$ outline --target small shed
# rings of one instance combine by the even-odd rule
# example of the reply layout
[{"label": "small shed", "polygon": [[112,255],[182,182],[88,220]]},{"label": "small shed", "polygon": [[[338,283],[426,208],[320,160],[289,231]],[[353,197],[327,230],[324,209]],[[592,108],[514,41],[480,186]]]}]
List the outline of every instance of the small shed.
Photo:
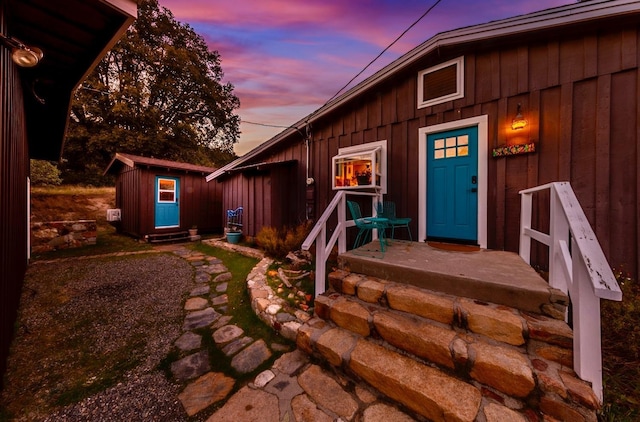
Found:
[{"label": "small shed", "polygon": [[116,154],[104,173],[116,175],[116,208],[120,209],[121,220],[117,227],[119,231],[136,237],[149,239],[180,234],[195,226],[200,233],[223,232],[222,200],[222,191],[219,183],[206,183],[205,176],[215,169],[210,167],[121,153]]}]

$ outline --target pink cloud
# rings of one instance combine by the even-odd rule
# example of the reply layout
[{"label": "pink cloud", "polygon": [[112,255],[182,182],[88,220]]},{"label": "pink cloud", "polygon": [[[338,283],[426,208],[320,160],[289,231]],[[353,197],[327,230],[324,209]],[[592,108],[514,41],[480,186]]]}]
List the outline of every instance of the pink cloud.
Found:
[{"label": "pink cloud", "polygon": [[[190,24],[205,38],[211,49],[219,51],[226,81],[232,82],[242,105],[238,112],[242,120],[286,126],[294,123],[322,105],[384,48],[421,15],[436,1],[406,0],[400,3],[389,0],[307,0],[303,1],[277,0],[159,0],[161,5],[171,10],[177,20]],[[482,2],[442,2],[376,63],[364,75],[369,75],[437,33],[475,24],[574,2],[573,0],[487,0]],[[242,133],[237,151],[244,153],[248,145],[254,146],[283,130],[245,124],[241,126]]]}]

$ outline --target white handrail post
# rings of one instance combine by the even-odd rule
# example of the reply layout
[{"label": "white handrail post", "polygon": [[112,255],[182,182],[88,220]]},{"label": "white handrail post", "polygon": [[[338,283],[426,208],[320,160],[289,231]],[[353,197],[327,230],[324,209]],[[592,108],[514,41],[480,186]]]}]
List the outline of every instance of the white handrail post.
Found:
[{"label": "white handrail post", "polygon": [[326,265],[326,224],[324,224],[318,235],[316,242],[316,257],[315,292],[315,297],[317,297],[325,291]]},{"label": "white handrail post", "polygon": [[[602,366],[600,300],[594,293],[586,266],[581,254],[574,254],[573,261],[573,281],[570,294],[573,306],[574,358],[574,370],[581,379],[591,382],[593,391],[602,404],[603,401]],[[572,249],[577,251],[577,245],[572,240]]]},{"label": "white handrail post", "polygon": [[[569,290],[571,284],[570,280],[566,279],[563,267],[565,264],[560,244],[560,241],[565,241],[568,246],[570,230],[569,223],[563,209],[559,196],[558,187],[563,187],[564,183],[554,183],[550,190],[550,222],[549,233],[552,240],[549,246],[549,283],[551,287],[561,290],[566,294]],[[578,250],[572,246],[572,250]]]},{"label": "white handrail post", "polygon": [[526,229],[531,229],[532,211],[532,193],[521,193],[521,211],[520,238],[519,253],[521,258],[528,264],[530,264],[531,244],[531,237],[525,233]]},{"label": "white handrail post", "polygon": [[338,253],[341,254],[347,252],[346,233],[346,195],[342,195],[337,211],[338,215],[338,227],[340,231],[338,239]]}]

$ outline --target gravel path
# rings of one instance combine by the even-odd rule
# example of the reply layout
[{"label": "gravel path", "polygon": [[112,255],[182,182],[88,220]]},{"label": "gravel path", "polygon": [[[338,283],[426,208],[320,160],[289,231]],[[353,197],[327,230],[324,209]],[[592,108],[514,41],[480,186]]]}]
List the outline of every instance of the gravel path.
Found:
[{"label": "gravel path", "polygon": [[[173,342],[180,335],[184,312],[182,308],[184,299],[193,285],[193,267],[183,259],[169,254],[72,260],[31,265],[26,275],[16,340],[14,344],[1,403],[13,411],[18,421],[44,420],[49,421],[121,421],[125,420],[164,421],[186,420],[186,415],[177,397],[180,387],[167,380],[164,374],[155,369],[170,350]],[[63,379],[66,371],[72,371],[74,362],[89,358],[93,353],[103,357],[130,347],[138,352],[135,367],[129,369],[119,383],[76,404],[60,409],[48,416],[38,409],[38,401],[47,409],[47,396],[58,387],[64,380],[52,381],[51,372],[58,374]],[[91,350],[69,358],[51,359],[42,350],[42,337],[55,328],[57,321],[73,321],[72,327],[58,342],[73,342],[79,339],[90,344]],[[33,396],[29,411],[20,413],[10,406],[24,395]],[[55,300],[61,305],[53,307],[47,301]],[[46,313],[42,309],[56,309]],[[53,298],[49,293],[55,291]]]}]

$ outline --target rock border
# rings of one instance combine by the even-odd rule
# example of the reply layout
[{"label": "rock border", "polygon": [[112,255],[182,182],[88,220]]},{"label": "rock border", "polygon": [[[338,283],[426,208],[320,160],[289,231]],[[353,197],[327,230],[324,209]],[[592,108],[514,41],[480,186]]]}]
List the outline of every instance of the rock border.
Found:
[{"label": "rock border", "polygon": [[260,260],[247,276],[246,282],[252,309],[260,319],[270,326],[284,337],[295,342],[299,328],[311,318],[310,314],[298,309],[292,314],[286,310],[287,304],[285,300],[278,296],[268,284],[267,279],[268,268],[273,264],[274,260],[265,256],[261,251],[249,247],[228,243],[221,238],[203,240],[203,243],[219,248],[243,254]]}]

